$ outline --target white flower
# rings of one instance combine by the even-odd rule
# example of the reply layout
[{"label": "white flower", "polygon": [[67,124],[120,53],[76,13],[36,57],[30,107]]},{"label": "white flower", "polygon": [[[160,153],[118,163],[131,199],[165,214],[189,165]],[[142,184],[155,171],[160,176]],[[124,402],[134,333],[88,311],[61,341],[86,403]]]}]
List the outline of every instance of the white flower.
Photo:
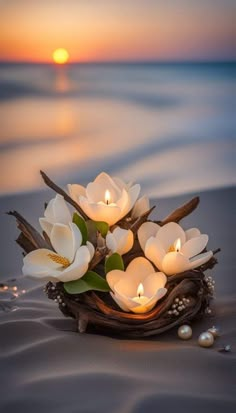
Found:
[{"label": "white flower", "polygon": [[179,273],[199,267],[208,261],[213,255],[212,251],[201,253],[205,248],[208,242],[208,235],[200,233],[199,229],[194,228],[184,231],[181,226],[174,222],[168,223],[162,227],[152,222],[147,222],[142,225],[138,231],[138,239],[146,257],[155,264],[158,269],[168,275]]},{"label": "white flower", "polygon": [[133,232],[130,230],[123,229],[119,227],[116,227],[113,232],[108,232],[107,236],[106,237],[106,244],[107,246],[111,251],[113,253],[117,252],[118,254],[123,255],[127,253],[133,247],[134,239]]},{"label": "white flower", "polygon": [[82,236],[80,231],[74,223],[70,223],[69,225],[59,224],[54,224],[50,236],[50,240],[54,251],[47,249],[38,249],[29,253],[24,258],[23,274],[41,280],[53,281],[55,282],[60,281],[65,282],[79,279],[87,272],[89,263],[94,255],[94,248],[92,244],[88,242],[86,245],[81,246],[82,240]]},{"label": "white flower", "polygon": [[88,217],[95,221],[104,221],[111,225],[113,225],[126,215],[133,207],[139,195],[140,189],[140,185],[137,184],[132,186],[126,184],[121,180],[117,178],[112,178],[106,173],[103,172],[98,175],[94,181],[88,184],[86,188],[76,184],[68,185],[68,188],[70,195],[74,201],[76,201]]},{"label": "white flower", "polygon": [[137,200],[132,210],[131,214],[131,218],[134,219],[139,217],[149,210],[150,210],[150,203],[148,197],[144,196]]},{"label": "white flower", "polygon": [[142,257],[137,257],[127,267],[126,271],[117,270],[113,270],[108,273],[106,277],[109,285],[112,291],[111,295],[121,309],[127,312],[131,311],[135,313],[144,313],[151,310],[155,306],[156,302],[162,298],[166,294],[167,290],[165,286],[167,280],[165,275],[161,272],[155,272],[155,271],[151,263],[146,259]]},{"label": "white flower", "polygon": [[72,222],[72,216],[68,207],[62,195],[57,194],[56,197],[50,200],[44,212],[44,217],[40,218],[39,217],[39,222],[43,231],[50,237],[51,232],[54,224],[59,223],[67,225]]}]

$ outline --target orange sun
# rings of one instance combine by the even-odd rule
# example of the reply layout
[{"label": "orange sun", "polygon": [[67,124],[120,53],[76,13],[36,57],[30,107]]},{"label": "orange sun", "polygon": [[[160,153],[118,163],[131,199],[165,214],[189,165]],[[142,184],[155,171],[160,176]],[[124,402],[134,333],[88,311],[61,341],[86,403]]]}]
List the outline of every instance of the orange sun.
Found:
[{"label": "orange sun", "polygon": [[63,48],[59,48],[55,50],[52,55],[53,61],[57,64],[64,64],[68,62],[69,58],[69,54],[67,50]]}]

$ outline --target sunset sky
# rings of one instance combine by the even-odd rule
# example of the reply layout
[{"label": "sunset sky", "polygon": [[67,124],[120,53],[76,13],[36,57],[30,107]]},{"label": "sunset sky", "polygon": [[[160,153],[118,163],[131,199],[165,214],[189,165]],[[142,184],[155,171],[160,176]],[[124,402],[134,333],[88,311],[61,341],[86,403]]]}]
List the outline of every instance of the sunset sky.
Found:
[{"label": "sunset sky", "polygon": [[80,61],[151,60],[219,60],[235,58],[233,41],[234,31],[234,0],[102,0],[0,0],[0,60],[5,61],[31,61],[50,62],[53,50],[60,47],[66,48],[69,53],[71,62]]}]

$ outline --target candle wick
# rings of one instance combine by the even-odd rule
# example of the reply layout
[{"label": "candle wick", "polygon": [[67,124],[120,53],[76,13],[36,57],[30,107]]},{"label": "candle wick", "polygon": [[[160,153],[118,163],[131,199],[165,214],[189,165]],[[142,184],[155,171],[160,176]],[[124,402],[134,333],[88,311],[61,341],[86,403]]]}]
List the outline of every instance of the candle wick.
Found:
[{"label": "candle wick", "polygon": [[106,204],[109,205],[109,201],[107,199]]},{"label": "candle wick", "polygon": [[138,296],[140,299],[141,294],[139,292]]}]

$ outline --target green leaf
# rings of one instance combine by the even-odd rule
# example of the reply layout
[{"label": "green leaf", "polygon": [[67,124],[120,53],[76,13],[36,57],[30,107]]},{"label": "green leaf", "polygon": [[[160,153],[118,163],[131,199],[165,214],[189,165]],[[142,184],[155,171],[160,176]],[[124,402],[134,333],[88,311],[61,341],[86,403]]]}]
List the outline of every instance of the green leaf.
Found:
[{"label": "green leaf", "polygon": [[119,270],[124,271],[124,265],[122,257],[117,253],[114,253],[106,259],[105,266],[105,272],[106,274],[111,271],[114,270]]},{"label": "green leaf", "polygon": [[86,245],[86,243],[88,239],[88,232],[85,220],[76,213],[74,213],[73,218],[73,223],[75,223],[79,229],[82,235],[82,245]]},{"label": "green leaf", "polygon": [[83,277],[78,280],[68,282],[64,283],[64,288],[68,294],[80,294],[90,290],[95,290],[99,291],[106,292],[110,291],[110,288],[106,280],[99,275],[95,272],[91,271],[88,271]]},{"label": "green leaf", "polygon": [[109,227],[108,223],[107,223],[103,221],[94,221],[97,231],[99,231],[101,233],[102,237],[106,237],[107,233],[108,233]]},{"label": "green leaf", "polygon": [[106,222],[100,221],[87,220],[86,222],[88,233],[88,237],[89,241],[95,244],[97,240],[97,231],[101,233],[102,237],[105,237],[106,236],[109,229],[109,225]]},{"label": "green leaf", "polygon": [[86,222],[88,233],[88,240],[94,245],[96,245],[97,239],[97,231],[96,227],[95,222],[91,220],[87,220]]}]

